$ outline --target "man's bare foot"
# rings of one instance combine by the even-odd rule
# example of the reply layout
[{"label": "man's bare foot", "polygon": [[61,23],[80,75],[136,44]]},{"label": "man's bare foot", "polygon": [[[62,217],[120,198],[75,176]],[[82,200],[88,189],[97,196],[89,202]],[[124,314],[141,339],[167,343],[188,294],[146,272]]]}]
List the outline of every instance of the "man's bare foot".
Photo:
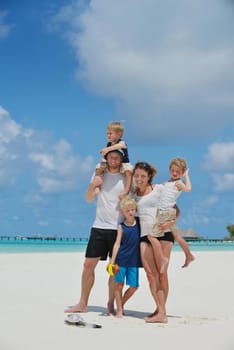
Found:
[{"label": "man's bare foot", "polygon": [[160,268],[160,272],[161,274],[164,273],[167,267],[168,263],[168,258],[167,257],[163,257]]},{"label": "man's bare foot", "polygon": [[76,305],[70,306],[63,311],[66,313],[87,313],[87,307],[83,307],[79,304],[74,304]]},{"label": "man's bare foot", "polygon": [[167,316],[165,315],[160,315],[158,312],[157,314],[151,317],[146,317],[144,318],[145,322],[150,323],[167,323],[168,321]]},{"label": "man's bare foot", "polygon": [[183,266],[181,267],[183,268],[188,266],[191,262],[195,260],[195,257],[191,254],[187,256],[186,257],[185,262]]},{"label": "man's bare foot", "polygon": [[107,307],[107,311],[108,315],[115,315],[114,304],[109,302],[108,301]]}]

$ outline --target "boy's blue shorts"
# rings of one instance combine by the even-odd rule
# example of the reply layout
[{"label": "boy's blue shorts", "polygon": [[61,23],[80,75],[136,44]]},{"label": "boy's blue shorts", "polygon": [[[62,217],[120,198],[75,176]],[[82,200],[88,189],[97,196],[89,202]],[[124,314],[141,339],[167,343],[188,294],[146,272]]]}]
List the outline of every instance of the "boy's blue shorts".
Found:
[{"label": "boy's blue shorts", "polygon": [[126,285],[137,288],[139,285],[139,268],[137,267],[121,267],[120,265],[119,270],[119,271],[114,277],[114,281],[116,282],[125,283],[125,279],[126,281]]}]

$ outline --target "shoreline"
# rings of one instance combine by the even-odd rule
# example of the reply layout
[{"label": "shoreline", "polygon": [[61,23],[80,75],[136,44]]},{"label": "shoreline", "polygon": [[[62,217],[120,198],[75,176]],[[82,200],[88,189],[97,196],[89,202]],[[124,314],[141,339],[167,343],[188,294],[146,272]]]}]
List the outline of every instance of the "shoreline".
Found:
[{"label": "shoreline", "polygon": [[126,306],[126,316],[122,319],[118,319],[112,316],[105,316],[107,295],[107,282],[108,276],[105,268],[107,262],[99,262],[96,271],[96,281],[91,293],[88,313],[81,314],[85,321],[101,324],[103,329],[82,328],[64,325],[65,315],[63,311],[65,307],[77,302],[79,296],[81,275],[84,256],[83,252],[7,254],[0,254],[1,298],[0,326],[2,330],[0,338],[0,345],[2,350],[47,350],[51,349],[62,350],[72,347],[83,346],[90,349],[98,344],[106,349],[111,347],[115,349],[121,347],[114,339],[121,339],[125,342],[125,337],[131,336],[131,344],[137,349],[141,349],[148,344],[163,347],[167,350],[172,348],[196,350],[203,347],[207,350],[231,350],[234,345],[233,327],[234,321],[234,309],[233,302],[234,284],[232,276],[234,265],[234,251],[195,252],[196,260],[187,268],[181,269],[184,257],[182,252],[173,251],[169,268],[169,275],[170,289],[167,306],[168,324],[146,324],[142,318],[153,310],[153,305],[144,271],[140,268],[140,286],[138,290]]},{"label": "shoreline", "polygon": [[[83,253],[87,246],[87,242],[75,241],[57,241],[19,240],[0,240],[0,255],[5,253],[9,254],[40,253],[51,253],[56,252],[60,253],[65,252],[70,253],[74,253],[78,252]],[[234,241],[216,241],[218,242],[210,241],[206,241],[194,242],[188,242],[192,251],[234,251]],[[173,249],[173,251],[181,251],[180,246],[175,242]]]}]

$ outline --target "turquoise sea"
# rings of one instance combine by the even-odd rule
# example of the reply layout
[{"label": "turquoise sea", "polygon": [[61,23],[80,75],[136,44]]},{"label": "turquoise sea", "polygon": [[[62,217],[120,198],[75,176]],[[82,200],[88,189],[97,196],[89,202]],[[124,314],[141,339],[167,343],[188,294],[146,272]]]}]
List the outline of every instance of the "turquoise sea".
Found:
[{"label": "turquoise sea", "polygon": [[[0,239],[0,253],[8,253],[6,254],[15,253],[50,253],[73,252],[84,252],[86,248],[87,244],[87,239],[67,240],[45,240],[31,239],[27,240],[11,239]],[[189,242],[190,248],[193,251],[234,251],[234,242],[222,241],[204,240],[206,241]],[[173,250],[178,251],[182,249],[175,243]]]},{"label": "turquoise sea", "polygon": [[86,248],[87,244],[87,239],[75,240],[46,240],[30,239],[24,240],[16,239],[4,239],[0,241],[0,254],[3,253],[50,253],[73,252],[84,252]]}]

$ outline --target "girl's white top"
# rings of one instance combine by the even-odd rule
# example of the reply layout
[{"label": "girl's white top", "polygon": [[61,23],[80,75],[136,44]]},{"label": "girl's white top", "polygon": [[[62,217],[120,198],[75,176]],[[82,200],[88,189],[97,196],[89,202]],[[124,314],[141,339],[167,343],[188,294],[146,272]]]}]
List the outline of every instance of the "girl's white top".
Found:
[{"label": "girl's white top", "polygon": [[177,198],[178,198],[182,191],[178,191],[178,190],[175,185],[176,185],[176,181],[169,181],[162,184],[163,187],[162,188],[161,197],[159,203],[159,209],[162,210],[166,210],[172,208],[173,208],[176,203]]}]

